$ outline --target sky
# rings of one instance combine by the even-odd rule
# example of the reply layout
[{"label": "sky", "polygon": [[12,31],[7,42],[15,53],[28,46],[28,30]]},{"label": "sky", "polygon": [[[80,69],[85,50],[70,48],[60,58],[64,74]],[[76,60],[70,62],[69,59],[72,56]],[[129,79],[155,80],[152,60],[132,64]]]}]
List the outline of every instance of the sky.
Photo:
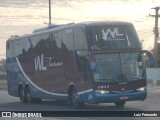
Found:
[{"label": "sky", "polygon": [[[149,50],[153,48],[153,43],[154,37],[153,32],[154,22],[154,18],[150,17],[149,18],[149,14],[155,14],[155,12],[152,8],[160,5],[160,0],[51,0],[52,12],[52,23],[55,24],[75,23],[87,21],[125,21],[133,23],[138,33],[140,40],[143,40],[143,48]],[[35,29],[46,26],[48,25],[43,23],[48,23],[48,0],[0,0],[0,29],[1,33],[0,40],[0,58],[5,58],[5,44],[7,39],[12,35],[19,35],[30,34]]]}]

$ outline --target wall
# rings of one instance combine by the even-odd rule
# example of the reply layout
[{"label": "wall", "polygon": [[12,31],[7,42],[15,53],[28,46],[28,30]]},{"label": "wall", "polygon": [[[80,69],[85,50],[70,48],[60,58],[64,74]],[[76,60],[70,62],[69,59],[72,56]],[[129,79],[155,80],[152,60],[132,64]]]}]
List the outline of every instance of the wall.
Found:
[{"label": "wall", "polygon": [[160,81],[160,68],[147,68],[146,71],[147,75],[147,79],[148,81],[152,80],[153,81],[152,84],[156,85],[160,83],[157,81]]}]

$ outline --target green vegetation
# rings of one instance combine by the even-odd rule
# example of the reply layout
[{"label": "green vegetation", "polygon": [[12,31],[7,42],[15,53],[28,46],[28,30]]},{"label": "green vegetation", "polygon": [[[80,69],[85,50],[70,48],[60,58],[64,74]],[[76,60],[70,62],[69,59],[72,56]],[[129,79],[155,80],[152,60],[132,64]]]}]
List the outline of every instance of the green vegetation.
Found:
[{"label": "green vegetation", "polygon": [[0,62],[0,80],[6,80],[6,76],[7,78],[6,73],[6,60],[5,59],[1,59]]},{"label": "green vegetation", "polygon": [[6,60],[5,59],[1,59],[0,62],[0,71],[6,72]]},{"label": "green vegetation", "polygon": [[0,80],[0,89],[7,89],[7,81],[5,80]]}]

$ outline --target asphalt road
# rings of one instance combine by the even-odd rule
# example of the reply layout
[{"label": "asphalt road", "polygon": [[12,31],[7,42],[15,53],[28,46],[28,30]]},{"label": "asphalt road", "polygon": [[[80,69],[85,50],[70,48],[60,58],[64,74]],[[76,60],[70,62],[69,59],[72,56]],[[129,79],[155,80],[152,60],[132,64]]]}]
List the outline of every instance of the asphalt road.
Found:
[{"label": "asphalt road", "polygon": [[[123,108],[113,106],[115,105],[111,103],[100,104],[96,105],[92,105],[86,104],[84,108],[80,109],[76,109],[70,106],[71,105],[67,103],[69,102],[56,101],[52,100],[44,100],[40,103],[32,104],[25,103],[21,103],[19,100],[19,98],[15,97],[9,96],[6,90],[0,90],[0,111],[115,111],[113,112],[120,111],[160,111],[160,87],[152,87],[148,88],[148,96],[146,100],[144,101],[139,101],[127,102]],[[84,120],[92,120],[90,119],[100,120],[104,119],[106,120],[106,118],[100,117],[101,118],[91,117],[85,117]],[[68,119],[71,120],[75,118],[69,118],[69,117],[66,118],[58,117],[53,119],[60,120]],[[125,118],[115,117],[111,119],[114,120],[128,120]],[[129,119],[131,119],[132,120],[143,119],[145,118],[134,117]],[[160,118],[155,117],[153,118],[149,117],[144,119],[156,119],[156,120],[160,119]],[[41,118],[41,120],[49,120],[54,118]],[[11,120],[8,118],[6,119],[0,118],[0,120]],[[29,118],[32,120],[38,120],[35,118]],[[28,120],[28,118],[23,118],[23,120]],[[21,118],[16,118],[16,120],[18,120]],[[107,117],[108,120],[111,117]],[[77,119],[83,119],[81,118],[76,118]]]}]

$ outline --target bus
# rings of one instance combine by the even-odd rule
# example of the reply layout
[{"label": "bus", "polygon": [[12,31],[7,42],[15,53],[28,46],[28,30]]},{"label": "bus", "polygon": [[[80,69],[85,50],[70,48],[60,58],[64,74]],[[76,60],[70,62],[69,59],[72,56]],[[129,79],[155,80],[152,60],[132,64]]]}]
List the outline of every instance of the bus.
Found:
[{"label": "bus", "polygon": [[127,101],[132,101],[145,100],[147,96],[146,67],[145,59],[148,58],[150,67],[154,67],[154,60],[151,52],[142,49],[141,44],[133,24],[128,22],[109,22],[103,21],[101,22],[93,22],[73,23],[71,24],[51,26],[33,31],[33,33],[21,36],[15,36],[8,39],[6,43],[6,62],[7,70],[8,92],[11,96],[19,97],[21,102],[26,103],[30,103],[39,102],[43,99],[65,100],[69,101],[75,107],[82,107],[85,103],[89,104],[108,103],[113,103],[117,106],[124,106]]}]

